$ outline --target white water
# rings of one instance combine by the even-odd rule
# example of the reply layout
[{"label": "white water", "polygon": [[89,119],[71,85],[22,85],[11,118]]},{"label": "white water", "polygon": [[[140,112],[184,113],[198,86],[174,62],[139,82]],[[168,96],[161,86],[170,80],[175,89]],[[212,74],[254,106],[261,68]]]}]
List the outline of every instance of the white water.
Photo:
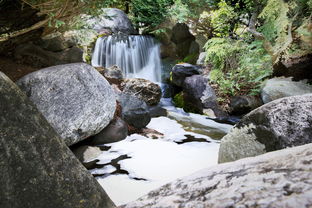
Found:
[{"label": "white water", "polygon": [[[136,134],[129,136],[124,140],[119,142],[109,144],[105,146],[111,146],[111,149],[102,153],[97,159],[101,160],[97,164],[104,164],[122,155],[127,155],[132,158],[119,161],[121,168],[128,171],[129,175],[122,174],[116,175],[110,175],[104,178],[98,177],[98,181],[103,187],[107,193],[117,206],[130,202],[146,194],[150,191],[176,179],[182,177],[189,175],[201,169],[209,167],[217,164],[217,160],[219,147],[219,142],[207,136],[187,131],[184,130],[182,125],[175,120],[165,117],[153,118],[147,127],[158,131],[164,134],[164,138],[155,139],[149,138]],[[201,138],[211,142],[189,142],[182,144],[175,143],[186,139],[185,135],[191,135],[197,138]],[[219,124],[213,121],[209,121],[209,127],[216,127],[225,133],[230,130],[231,126],[224,124]],[[91,173],[111,173],[115,169],[109,166],[98,170],[92,170]],[[195,122],[202,122],[200,116],[192,114],[188,116]],[[136,180],[133,178],[142,178],[146,180]]]},{"label": "white water", "polygon": [[115,65],[119,66],[123,70],[125,77],[130,78],[143,78],[155,82],[159,83],[161,78],[161,70],[160,49],[159,44],[156,44],[153,38],[148,36],[135,36],[115,35],[113,36],[107,36],[99,38],[96,43],[92,58],[92,66],[99,67],[99,66],[108,67]]}]

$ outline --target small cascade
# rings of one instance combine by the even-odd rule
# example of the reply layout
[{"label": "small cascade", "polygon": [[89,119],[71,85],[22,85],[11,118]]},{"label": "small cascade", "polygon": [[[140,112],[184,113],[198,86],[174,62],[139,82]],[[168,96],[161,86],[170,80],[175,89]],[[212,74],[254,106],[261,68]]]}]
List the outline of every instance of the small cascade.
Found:
[{"label": "small cascade", "polygon": [[123,70],[125,77],[130,78],[143,78],[149,80],[153,82],[161,82],[161,68],[160,49],[159,44],[155,43],[154,38],[147,36],[138,36],[132,35],[128,36],[124,35],[114,35],[112,36],[107,36],[99,38],[96,43],[92,58],[92,65],[96,67],[109,67],[115,65],[119,66]]}]

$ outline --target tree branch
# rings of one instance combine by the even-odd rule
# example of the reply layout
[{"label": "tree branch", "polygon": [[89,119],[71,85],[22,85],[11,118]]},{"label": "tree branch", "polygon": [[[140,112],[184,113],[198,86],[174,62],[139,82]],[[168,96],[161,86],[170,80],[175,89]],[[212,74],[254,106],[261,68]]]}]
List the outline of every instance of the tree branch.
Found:
[{"label": "tree branch", "polygon": [[10,39],[11,38],[16,37],[20,35],[22,35],[31,31],[38,29],[42,27],[48,23],[49,19],[44,19],[46,20],[43,20],[27,28],[25,28],[21,30],[15,31],[13,32],[0,35],[0,42],[6,41]]}]

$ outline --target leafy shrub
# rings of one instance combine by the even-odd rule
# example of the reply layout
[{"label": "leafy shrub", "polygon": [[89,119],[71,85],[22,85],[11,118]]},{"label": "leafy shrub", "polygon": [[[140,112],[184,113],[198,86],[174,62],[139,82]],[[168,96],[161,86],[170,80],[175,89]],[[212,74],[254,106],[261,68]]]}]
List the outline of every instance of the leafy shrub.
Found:
[{"label": "leafy shrub", "polygon": [[213,64],[213,69],[210,74],[210,78],[211,82],[217,84],[220,96],[224,97],[242,94],[258,94],[262,81],[272,73],[272,67],[271,58],[262,47],[262,42],[258,41],[254,41],[250,45],[242,41],[237,41],[221,38],[213,38],[207,42],[206,46],[205,46],[207,53],[206,61]]}]

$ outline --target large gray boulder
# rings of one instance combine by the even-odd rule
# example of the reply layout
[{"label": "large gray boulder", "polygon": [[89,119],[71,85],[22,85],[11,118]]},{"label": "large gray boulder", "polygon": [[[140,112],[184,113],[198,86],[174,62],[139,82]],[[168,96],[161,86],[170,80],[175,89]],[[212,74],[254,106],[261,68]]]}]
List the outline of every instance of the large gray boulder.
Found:
[{"label": "large gray boulder", "polygon": [[307,95],[287,97],[273,101],[258,108],[252,111],[243,118],[226,136],[222,138],[219,153],[219,162],[222,163],[237,160],[241,158],[259,155],[268,152],[299,145],[307,144],[312,142],[312,110],[312,94],[307,94]]},{"label": "large gray boulder", "polygon": [[303,81],[300,81],[296,82],[291,80],[291,78],[286,78],[280,77],[282,78],[275,78],[267,80],[265,84],[261,90],[261,97],[264,103],[267,103],[280,98],[285,97],[299,95],[307,94],[308,93],[312,93],[312,85],[310,85]]},{"label": "large gray boulder", "polygon": [[130,78],[132,79],[127,79],[121,84],[121,88],[122,88],[124,93],[130,94],[135,96],[144,101],[149,105],[156,105],[159,103],[162,94],[160,86],[148,80],[139,78]]},{"label": "large gray boulder", "polygon": [[270,208],[283,207],[312,207],[312,164],[311,160],[312,152],[312,144],[302,146],[278,151],[252,158],[248,158],[233,162],[215,166],[205,169],[190,176],[186,177],[165,185],[151,192],[137,200],[126,205],[125,208],[175,208],[179,207],[200,208],[248,207]]},{"label": "large gray boulder", "polygon": [[129,125],[139,129],[146,127],[151,120],[151,116],[150,116],[147,104],[142,100],[133,95],[122,93],[121,92],[118,96],[118,100],[121,106],[122,110],[121,114],[121,118],[129,124]]},{"label": "large gray boulder", "polygon": [[62,65],[46,68],[27,75],[19,80],[17,83],[53,127],[56,131],[65,141],[67,145],[71,145],[80,141],[88,137],[96,134],[109,124],[113,117],[116,107],[116,100],[114,92],[109,84],[101,74],[97,72],[94,68],[87,64],[81,63]]},{"label": "large gray boulder", "polygon": [[107,30],[113,33],[135,34],[137,34],[137,33],[133,27],[133,26],[127,15],[121,10],[114,8],[107,8],[103,9],[102,14],[96,17],[87,16],[87,22],[88,26],[101,33],[103,31],[107,31]]},{"label": "large gray boulder", "polygon": [[54,208],[58,207],[67,208],[79,207],[84,208],[110,208],[115,207],[113,203],[102,188],[96,181],[79,162],[42,115],[22,91],[11,81],[6,76],[0,72],[0,110],[1,114],[0,121],[0,155],[1,159],[0,166],[0,208]]}]

